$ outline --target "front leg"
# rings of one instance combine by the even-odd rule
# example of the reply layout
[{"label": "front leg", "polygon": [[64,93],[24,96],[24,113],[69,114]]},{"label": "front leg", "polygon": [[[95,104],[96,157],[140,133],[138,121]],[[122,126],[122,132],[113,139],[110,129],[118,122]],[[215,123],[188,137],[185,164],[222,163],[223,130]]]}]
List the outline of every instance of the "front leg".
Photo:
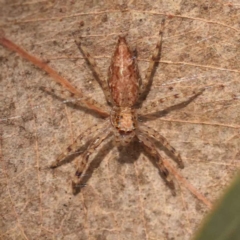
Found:
[{"label": "front leg", "polygon": [[106,128],[103,128],[101,132],[97,134],[97,135],[91,142],[86,150],[77,162],[77,169],[74,178],[72,182],[72,189],[74,196],[77,192],[77,190],[80,186],[84,176],[93,160],[94,159],[89,159],[91,155],[101,143],[111,135],[111,129],[109,121],[108,124]]},{"label": "front leg", "polygon": [[149,137],[140,132],[137,135],[138,139],[142,142],[146,149],[157,161],[158,162],[156,162],[161,176],[167,185],[171,190],[173,195],[176,195],[174,183],[170,175],[168,170],[164,165],[163,160],[156,147],[152,141]]},{"label": "front leg", "polygon": [[184,168],[184,165],[179,152],[177,152],[175,148],[171,146],[169,142],[168,142],[166,138],[165,138],[155,130],[145,125],[141,125],[140,128],[140,129],[143,133],[160,142],[163,146],[164,147],[176,158],[174,160],[179,164],[177,165],[181,168]]},{"label": "front leg", "polygon": [[102,75],[101,72],[98,67],[93,57],[88,53],[87,49],[83,46],[82,45],[80,41],[76,41],[75,39],[75,42],[78,48],[83,55],[87,62],[89,66],[92,71],[95,78],[98,82],[104,93],[106,99],[108,103],[112,103],[111,97],[107,82]]},{"label": "front leg", "polygon": [[76,140],[61,153],[51,165],[51,168],[55,168],[59,166],[64,159],[71,154],[73,154],[82,146],[88,142],[90,138],[91,138],[100,132],[100,130],[105,129],[105,127],[109,125],[109,123],[110,122],[106,121],[103,123],[97,124],[89,128],[84,132],[78,136]]}]

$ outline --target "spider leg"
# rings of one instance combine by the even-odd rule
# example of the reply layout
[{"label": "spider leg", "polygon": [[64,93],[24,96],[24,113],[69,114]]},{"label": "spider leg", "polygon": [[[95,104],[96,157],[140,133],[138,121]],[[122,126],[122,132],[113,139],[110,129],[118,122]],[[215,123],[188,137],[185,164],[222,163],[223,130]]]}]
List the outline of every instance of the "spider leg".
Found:
[{"label": "spider leg", "polygon": [[81,103],[88,107],[90,109],[94,109],[92,110],[96,111],[102,115],[108,116],[107,112],[104,108],[100,107],[95,104],[92,103],[95,101],[89,98],[87,101],[83,96],[83,95],[82,91],[75,88],[69,81],[64,78],[59,74],[45,62],[42,60],[30,54],[26,51],[8,39],[2,36],[0,36],[0,44],[1,44],[10,50],[18,54],[22,57],[30,62],[34,65],[38,67],[39,69],[44,71],[51,76],[54,81],[59,84],[63,86],[62,87],[66,89],[74,95],[81,99]]},{"label": "spider leg", "polygon": [[205,88],[201,88],[198,90],[188,91],[184,91],[178,94],[176,94],[162,98],[152,101],[151,101],[145,106],[138,110],[138,114],[143,116],[149,114],[160,111],[166,109],[166,106],[161,105],[167,101],[169,102],[169,106],[172,106],[178,103],[179,103],[179,99],[183,99],[187,97],[188,97],[188,101],[189,100],[194,97],[196,97],[201,94],[205,91]]},{"label": "spider leg", "polygon": [[105,128],[99,133],[95,137],[91,142],[85,152],[80,157],[80,158],[77,163],[77,169],[74,178],[72,182],[72,186],[73,194],[77,194],[76,193],[77,188],[79,188],[81,184],[80,184],[91,163],[94,160],[89,158],[91,155],[100,144],[111,135],[111,131],[110,124],[106,127],[108,128]]},{"label": "spider leg", "polygon": [[[79,97],[79,96],[65,89],[61,88],[54,87],[54,88],[49,87],[45,87],[41,86],[40,89],[51,94],[55,95],[60,98],[65,99],[66,102],[72,102],[75,104],[86,107],[89,109],[91,109],[103,115],[108,116],[109,114],[107,113],[108,111],[105,106],[101,104],[95,100],[89,97],[82,97],[84,96]],[[101,111],[98,110],[102,109],[101,110]]]},{"label": "spider leg", "polygon": [[146,135],[151,137],[152,138],[153,138],[160,142],[165,148],[169,150],[172,155],[173,155],[175,159],[174,160],[179,164],[177,165],[181,168],[184,168],[184,164],[182,160],[179,152],[173,147],[170,144],[167,140],[166,138],[165,138],[155,130],[147,126],[142,124],[140,127],[141,131],[142,132]]},{"label": "spider leg", "polygon": [[55,168],[59,166],[62,161],[63,160],[69,155],[75,153],[82,145],[86,144],[89,140],[89,138],[91,138],[100,132],[101,129],[106,129],[104,128],[110,124],[108,123],[110,122],[106,121],[103,123],[97,124],[95,125],[90,127],[77,137],[75,141],[69,146],[60,154],[58,156],[55,161],[51,164],[50,168]]},{"label": "spider leg", "polygon": [[138,139],[142,142],[146,149],[146,150],[158,161],[156,162],[161,176],[163,178],[167,185],[172,191],[173,195],[175,195],[175,188],[174,183],[167,169],[164,165],[163,160],[156,147],[150,138],[144,134],[140,132],[137,134]]},{"label": "spider leg", "polygon": [[78,48],[83,55],[91,69],[95,78],[98,82],[104,93],[105,97],[107,101],[107,102],[112,103],[111,98],[111,96],[107,82],[102,75],[100,70],[97,65],[93,57],[92,57],[84,46],[82,46],[81,42],[75,40],[75,42]]},{"label": "spider leg", "polygon": [[161,23],[161,25],[159,33],[159,39],[153,52],[152,56],[151,56],[149,65],[147,71],[146,70],[145,80],[142,84],[139,91],[140,99],[144,99],[148,95],[150,88],[152,84],[153,78],[154,72],[155,74],[156,67],[159,63],[159,61],[161,54],[162,43],[163,33],[165,23],[165,19],[163,19]]}]

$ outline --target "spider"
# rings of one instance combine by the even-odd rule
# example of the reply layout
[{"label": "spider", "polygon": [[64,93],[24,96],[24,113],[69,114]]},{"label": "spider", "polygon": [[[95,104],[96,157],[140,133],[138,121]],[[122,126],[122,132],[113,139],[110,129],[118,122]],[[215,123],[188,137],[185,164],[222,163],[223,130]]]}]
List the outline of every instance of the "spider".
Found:
[{"label": "spider", "polygon": [[[73,193],[75,193],[88,169],[92,160],[90,156],[101,143],[108,138],[114,136],[116,146],[127,146],[133,139],[137,138],[144,146],[149,153],[155,158],[160,174],[170,188],[174,190],[174,184],[167,169],[164,165],[161,157],[154,143],[153,139],[159,141],[165,148],[169,150],[176,160],[180,168],[185,167],[180,155],[161,134],[142,123],[138,123],[138,116],[146,115],[149,111],[158,111],[159,104],[163,103],[166,99],[170,100],[185,96],[187,94],[176,94],[167,98],[162,98],[150,103],[145,107],[141,109],[137,109],[138,103],[142,96],[146,95],[146,92],[153,76],[154,70],[160,58],[163,31],[165,20],[162,20],[161,27],[159,33],[159,39],[151,58],[150,63],[145,76],[145,84],[142,83],[139,75],[135,57],[129,48],[127,43],[125,37],[119,37],[117,45],[109,69],[108,81],[106,82],[102,76],[94,60],[80,42],[75,41],[79,49],[85,58],[93,73],[100,85],[104,93],[106,100],[111,107],[110,111],[105,122],[91,127],[84,133],[77,137],[73,144],[68,147],[65,151],[58,156],[51,166],[53,168],[57,167],[68,155],[77,151],[84,142],[84,138],[90,135],[93,135],[87,148],[80,158],[77,164],[77,169],[72,184]],[[86,98],[86,101],[96,109],[102,108],[99,104],[92,100]],[[197,92],[193,91],[191,96],[200,94],[205,89],[201,89]],[[55,89],[47,89],[47,91],[56,94]],[[77,95],[71,93],[71,96],[77,98]]]},{"label": "spider", "polygon": [[[151,86],[154,73],[160,59],[165,20],[163,18],[159,33],[159,38],[150,60],[146,73],[144,83],[141,79],[137,67],[136,58],[130,49],[126,41],[125,37],[120,36],[109,68],[109,72],[108,81],[105,81],[95,62],[81,42],[74,40],[87,62],[104,93],[107,102],[111,109],[110,111],[104,106],[92,99],[83,95],[81,91],[76,89],[66,80],[59,75],[44,62],[30,55],[22,49],[3,37],[0,39],[2,44],[15,51],[51,75],[56,82],[61,84],[64,88],[58,89],[42,87],[42,89],[52,94],[56,95],[60,94],[65,99],[69,97],[75,99],[75,103],[82,105],[99,113],[106,117],[106,120],[89,128],[83,133],[78,136],[75,141],[62,152],[51,165],[51,168],[57,168],[67,156],[74,153],[83,145],[88,143],[87,149],[80,156],[77,163],[77,167],[72,184],[73,195],[77,193],[77,189],[81,186],[82,181],[93,159],[89,157],[101,143],[108,138],[114,138],[115,142],[117,146],[125,146],[137,139],[145,147],[148,152],[155,160],[160,174],[167,185],[173,192],[175,188],[173,181],[168,170],[164,165],[163,160],[155,145],[154,140],[158,141],[170,152],[180,168],[185,167],[180,155],[159,132],[138,121],[139,117],[159,111],[161,104],[167,100],[175,102],[175,99],[187,97],[190,100],[203,92],[206,88],[202,88],[198,91],[184,92],[149,102],[145,107],[139,108],[141,101],[146,98]],[[91,138],[89,142],[89,135]]]}]

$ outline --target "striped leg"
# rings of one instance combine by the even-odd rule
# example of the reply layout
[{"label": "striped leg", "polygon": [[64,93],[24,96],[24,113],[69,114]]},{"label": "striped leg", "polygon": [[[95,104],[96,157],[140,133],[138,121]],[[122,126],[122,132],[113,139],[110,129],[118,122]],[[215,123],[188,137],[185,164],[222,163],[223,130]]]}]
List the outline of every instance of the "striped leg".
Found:
[{"label": "striped leg", "polygon": [[103,109],[105,108],[100,108],[96,105],[98,104],[93,104],[94,100],[92,102],[88,102],[83,96],[83,95],[82,91],[77,89],[73,86],[72,86],[70,82],[58,74],[58,72],[53,69],[42,60],[30,54],[20,47],[8,39],[2,36],[0,36],[0,44],[1,44],[10,50],[18,54],[22,57],[30,62],[43,71],[50,75],[55,82],[61,85],[71,93],[81,99],[81,101],[79,100],[83,105],[101,114],[101,115],[108,116],[108,113]]},{"label": "striped leg", "polygon": [[169,143],[166,138],[163,137],[163,136],[153,129],[145,125],[141,125],[140,128],[140,129],[145,135],[149,136],[154,139],[158,141],[167,149],[168,149],[175,158],[174,160],[177,162],[180,168],[184,168],[184,165],[180,155]]},{"label": "striped leg", "polygon": [[175,188],[174,183],[170,175],[169,176],[169,172],[167,169],[164,165],[161,156],[157,150],[156,146],[154,144],[151,139],[141,132],[137,134],[138,139],[141,141],[147,150],[157,161],[157,165],[161,176],[164,180],[169,188],[172,190],[172,194],[175,195]]},{"label": "striped leg", "polygon": [[91,142],[85,152],[80,157],[80,158],[77,163],[77,169],[74,178],[72,182],[72,186],[73,194],[76,194],[77,192],[77,188],[79,188],[81,184],[81,182],[90,165],[93,160],[94,159],[89,159],[91,155],[96,149],[105,139],[111,135],[111,131],[110,124],[106,127],[108,128],[105,128],[99,133],[97,135]]},{"label": "striped leg", "polygon": [[71,102],[78,105],[86,107],[95,111],[101,114],[102,115],[107,116],[109,115],[106,106],[103,105],[99,103],[93,99],[89,97],[82,96],[80,97],[77,95],[65,89],[61,88],[59,88],[56,86],[53,88],[43,87],[43,86],[39,88],[44,91],[54,95],[62,99],[65,99],[65,102]]},{"label": "striped leg", "polygon": [[111,97],[107,82],[103,76],[102,76],[101,72],[98,67],[93,57],[92,57],[84,46],[82,46],[81,42],[77,41],[75,41],[76,44],[80,51],[83,55],[91,69],[96,80],[97,80],[103,91],[107,102],[112,103],[111,98]]},{"label": "striped leg", "polygon": [[178,94],[176,94],[162,98],[152,101],[150,101],[144,108],[144,106],[140,109],[138,110],[138,114],[143,116],[149,114],[166,109],[166,105],[163,106],[163,105],[167,100],[168,104],[168,108],[170,106],[174,106],[174,105],[179,103],[180,100],[182,103],[187,96],[188,100],[192,99],[190,98],[196,97],[201,94],[202,94],[205,89],[206,88],[201,88],[198,90],[188,91],[184,91]]},{"label": "striped leg", "polygon": [[153,78],[154,72],[155,74],[156,66],[160,63],[157,61],[159,61],[161,53],[162,40],[163,36],[163,32],[165,23],[165,19],[163,19],[161,25],[161,27],[159,33],[159,39],[156,45],[156,47],[151,57],[150,61],[145,77],[144,81],[141,86],[140,89],[139,93],[140,95],[140,99],[142,99],[146,98],[152,84]]},{"label": "striped leg", "polygon": [[106,128],[109,124],[108,120],[103,123],[97,124],[89,128],[83,133],[78,136],[76,140],[61,153],[51,165],[51,169],[52,168],[58,167],[63,160],[69,155],[75,153],[81,146],[85,144],[93,137],[100,132],[102,132],[101,130]]}]

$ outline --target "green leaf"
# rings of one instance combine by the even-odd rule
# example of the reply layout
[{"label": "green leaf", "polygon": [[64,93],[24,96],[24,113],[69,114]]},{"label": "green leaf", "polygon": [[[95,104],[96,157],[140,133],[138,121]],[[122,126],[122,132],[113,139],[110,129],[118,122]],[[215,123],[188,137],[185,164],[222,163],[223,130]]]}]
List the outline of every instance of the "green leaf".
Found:
[{"label": "green leaf", "polygon": [[194,240],[240,240],[240,174],[238,174],[235,180],[227,190],[225,194],[220,201],[216,206],[212,213],[206,218],[203,225],[198,232]]}]

